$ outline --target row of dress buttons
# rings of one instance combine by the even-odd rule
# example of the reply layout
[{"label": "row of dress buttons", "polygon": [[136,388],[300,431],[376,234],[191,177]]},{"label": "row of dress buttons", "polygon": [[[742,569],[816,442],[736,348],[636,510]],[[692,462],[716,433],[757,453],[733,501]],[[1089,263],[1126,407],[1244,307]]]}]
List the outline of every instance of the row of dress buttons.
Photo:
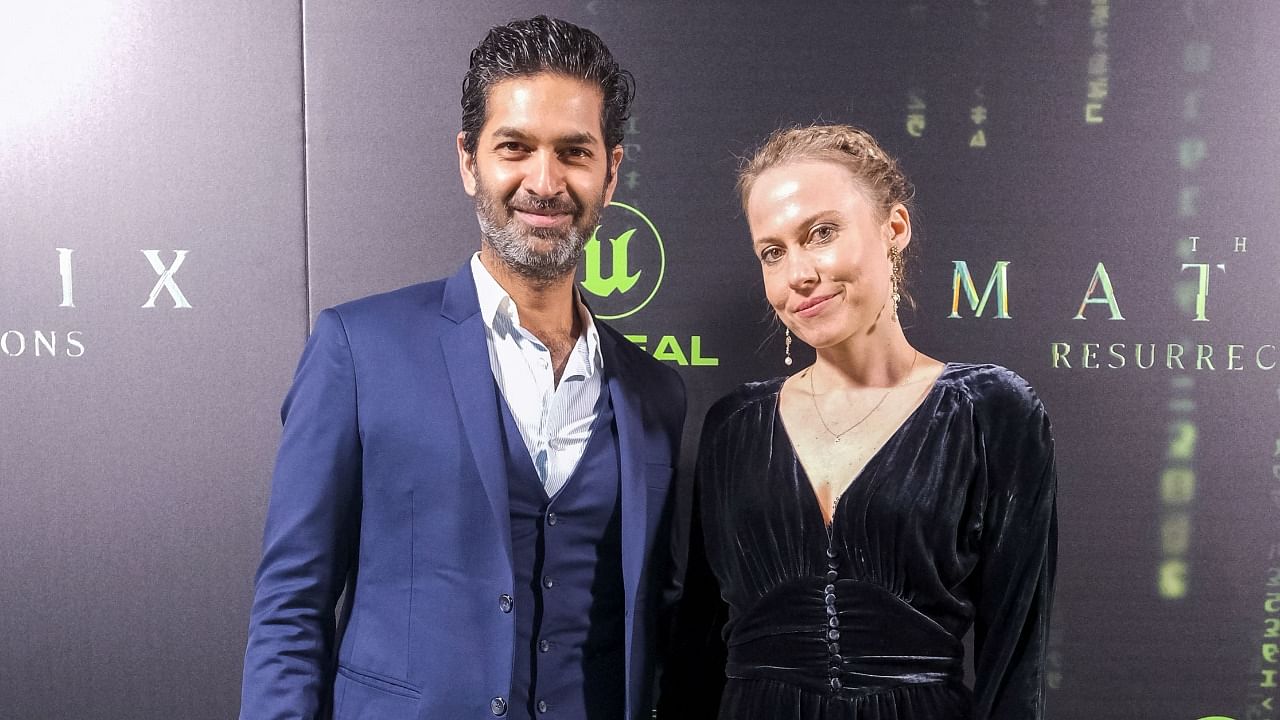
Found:
[{"label": "row of dress buttons", "polygon": [[838,613],[836,606],[835,583],[838,576],[838,553],[834,548],[829,546],[826,551],[828,562],[828,569],[824,591],[824,600],[827,619],[827,632],[829,659],[829,670],[830,686],[833,691],[838,691],[843,687],[839,678],[841,673],[843,659],[840,653],[839,641],[840,635]]},{"label": "row of dress buttons", "polygon": [[[504,716],[507,711],[507,703],[505,699],[501,697],[493,697],[490,702],[491,713],[496,716]],[[539,700],[536,704],[536,708],[539,713],[546,713],[549,709],[548,703],[544,700]]]}]

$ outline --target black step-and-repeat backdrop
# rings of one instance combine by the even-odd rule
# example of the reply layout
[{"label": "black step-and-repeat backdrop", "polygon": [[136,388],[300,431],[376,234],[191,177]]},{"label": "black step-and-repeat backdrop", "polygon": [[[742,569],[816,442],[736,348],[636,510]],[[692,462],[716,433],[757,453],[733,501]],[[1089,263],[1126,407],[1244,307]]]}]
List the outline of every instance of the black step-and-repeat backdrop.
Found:
[{"label": "black step-and-repeat backdrop", "polygon": [[737,160],[778,124],[819,120],[862,124],[899,156],[919,188],[910,339],[940,359],[1004,363],[1034,383],[1054,419],[1060,474],[1060,562],[1050,658],[1051,718],[1256,719],[1280,718],[1280,69],[1280,7],[1266,0],[1123,3],[1110,0],[788,3],[565,2],[297,3],[52,0],[0,5],[0,718],[223,718],[235,715],[247,615],[281,401],[312,316],[332,303],[451,273],[479,244],[473,212],[456,175],[459,88],[469,52],[490,24],[546,11],[596,29],[640,84],[616,200],[588,248],[580,285],[594,307],[655,356],[678,367],[691,390],[691,439],[708,404],[740,381],[783,374],[782,350],[732,187]]}]

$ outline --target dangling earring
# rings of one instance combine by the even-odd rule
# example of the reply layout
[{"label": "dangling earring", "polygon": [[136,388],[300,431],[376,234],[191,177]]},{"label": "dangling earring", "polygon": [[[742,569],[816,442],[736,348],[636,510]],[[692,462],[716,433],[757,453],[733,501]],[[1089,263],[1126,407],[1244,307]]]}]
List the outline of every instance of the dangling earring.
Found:
[{"label": "dangling earring", "polygon": [[903,264],[901,251],[897,248],[896,244],[891,244],[889,251],[889,257],[891,264],[891,298],[893,306],[892,311],[892,319],[894,323],[899,323],[898,309],[901,298],[900,287],[903,277]]},{"label": "dangling earring", "polygon": [[789,327],[785,331],[784,349],[785,349],[784,363],[786,366],[790,366],[794,363],[791,354],[792,336]]}]

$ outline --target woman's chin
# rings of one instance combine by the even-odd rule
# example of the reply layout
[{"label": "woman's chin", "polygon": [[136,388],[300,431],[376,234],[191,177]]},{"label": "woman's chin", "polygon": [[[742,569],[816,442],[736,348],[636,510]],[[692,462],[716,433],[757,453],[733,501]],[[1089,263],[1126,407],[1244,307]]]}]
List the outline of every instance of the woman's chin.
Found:
[{"label": "woman's chin", "polygon": [[846,341],[852,336],[852,331],[848,332],[840,333],[828,331],[821,332],[795,333],[797,338],[814,349],[820,350],[836,346]]}]

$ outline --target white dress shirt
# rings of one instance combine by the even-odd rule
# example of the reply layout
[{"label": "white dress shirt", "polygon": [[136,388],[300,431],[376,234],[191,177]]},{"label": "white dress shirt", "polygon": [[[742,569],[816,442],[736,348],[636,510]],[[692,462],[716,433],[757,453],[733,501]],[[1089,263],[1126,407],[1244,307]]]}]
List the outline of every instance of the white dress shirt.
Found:
[{"label": "white dress shirt", "polygon": [[486,269],[476,252],[472,259],[471,266],[486,334],[491,368],[498,387],[518,427],[534,466],[548,496],[553,496],[570,477],[584,453],[598,414],[597,403],[600,397],[603,365],[598,333],[591,315],[575,294],[575,307],[581,318],[583,329],[575,343],[557,387],[550,352],[536,337],[521,326],[515,302]]}]

